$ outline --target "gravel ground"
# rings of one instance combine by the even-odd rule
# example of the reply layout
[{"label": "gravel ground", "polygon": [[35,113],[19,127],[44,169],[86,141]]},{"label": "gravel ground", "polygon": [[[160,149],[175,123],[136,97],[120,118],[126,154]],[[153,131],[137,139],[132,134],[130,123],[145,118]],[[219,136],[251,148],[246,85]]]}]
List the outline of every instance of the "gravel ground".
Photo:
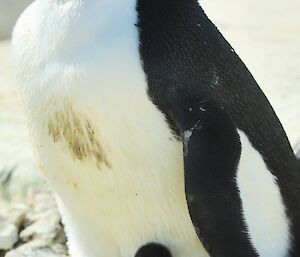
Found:
[{"label": "gravel ground", "polygon": [[41,190],[41,191],[31,188],[27,193],[23,203],[10,203],[0,209],[0,256],[11,257],[67,257],[66,239],[54,198],[50,192],[46,190]]},{"label": "gravel ground", "polygon": [[[273,106],[284,126],[293,146],[300,136],[300,68],[300,0],[289,0],[288,4],[278,0],[246,0],[242,1],[236,0],[208,0],[200,2],[208,14],[232,45],[251,71]],[[0,242],[1,240],[1,232],[9,230],[10,236],[5,243],[18,249],[11,252],[5,257],[50,256],[65,256],[64,241],[48,243],[40,236],[33,235],[30,240],[24,236],[24,230],[36,222],[28,222],[28,214],[35,212],[39,200],[33,200],[32,191],[36,195],[45,195],[49,194],[43,180],[36,170],[33,155],[29,145],[24,116],[18,102],[18,96],[16,92],[16,85],[11,66],[9,41],[0,41],[0,174],[0,210],[7,210],[0,213]],[[14,222],[8,219],[9,214],[20,207],[27,210],[22,217],[22,225],[15,226]],[[59,217],[53,223],[54,232],[60,231]],[[56,206],[49,204],[45,211],[56,212]],[[4,256],[4,251],[0,252],[0,257]],[[38,215],[43,221],[43,215]],[[18,206],[22,201],[23,207]],[[41,253],[41,249],[47,251]]]}]

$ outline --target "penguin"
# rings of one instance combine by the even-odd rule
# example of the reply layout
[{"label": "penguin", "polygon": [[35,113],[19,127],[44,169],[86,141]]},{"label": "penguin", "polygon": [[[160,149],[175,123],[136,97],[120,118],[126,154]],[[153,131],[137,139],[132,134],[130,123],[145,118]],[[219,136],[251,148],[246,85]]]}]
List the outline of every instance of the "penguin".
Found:
[{"label": "penguin", "polygon": [[66,231],[71,256],[76,257],[209,257],[300,257],[300,167],[284,130],[269,102],[244,64],[195,0],[35,0],[21,15],[14,29],[12,43],[15,72],[18,80],[38,165],[54,191]]},{"label": "penguin", "polygon": [[140,248],[136,254],[135,257],[172,257],[170,251],[165,246],[155,243],[148,243]]},{"label": "penguin", "polygon": [[298,140],[294,148],[294,151],[296,156],[300,163],[300,140]]}]

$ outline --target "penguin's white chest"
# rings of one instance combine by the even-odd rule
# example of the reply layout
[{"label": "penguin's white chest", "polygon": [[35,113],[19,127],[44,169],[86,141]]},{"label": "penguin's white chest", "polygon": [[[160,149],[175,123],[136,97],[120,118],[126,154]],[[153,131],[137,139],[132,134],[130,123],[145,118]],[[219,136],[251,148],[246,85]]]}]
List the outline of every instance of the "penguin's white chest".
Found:
[{"label": "penguin's white chest", "polygon": [[[142,244],[153,242],[159,242],[168,246],[175,256],[189,256],[202,257],[203,250],[190,220],[185,198],[182,152],[182,145],[173,136],[164,117],[150,101],[146,93],[145,81],[136,79],[143,73],[137,70],[125,78],[108,77],[106,73],[99,72],[100,84],[89,81],[92,76],[81,78],[83,85],[86,78],[91,87],[89,93],[74,89],[71,97],[56,98],[54,101],[60,102],[58,109],[46,118],[42,126],[40,139],[42,143],[39,149],[46,173],[58,196],[72,251],[80,257],[89,252],[91,257],[106,256],[132,257]],[[119,69],[125,71],[129,70],[125,65]],[[103,94],[99,91],[103,85]]]},{"label": "penguin's white chest", "polygon": [[[70,241],[72,251],[80,256],[90,252],[92,256],[133,256],[139,247],[150,242],[159,242],[168,246],[175,256],[205,256],[200,243],[191,222],[186,204],[184,189],[184,180],[181,143],[174,138],[163,116],[149,100],[145,92],[137,88],[130,93],[126,91],[121,92],[111,91],[107,97],[113,99],[106,102],[99,97],[99,102],[92,98],[86,99],[88,104],[69,100],[51,116],[47,120],[42,130],[40,151],[46,174],[57,193]],[[76,249],[82,242],[85,237],[83,246]],[[93,95],[97,94],[96,90]]]},{"label": "penguin's white chest", "polygon": [[[136,21],[135,0],[129,5],[127,0],[116,9],[91,2],[84,4],[79,1],[65,1],[51,2],[36,1],[23,15],[17,25],[14,35],[15,58],[19,79],[22,80],[24,100],[30,119],[36,147],[43,170],[56,192],[68,236],[72,257],[133,257],[136,251],[145,243],[156,242],[164,244],[170,248],[174,257],[188,256],[195,257],[207,256],[196,234],[190,219],[185,199],[184,184],[182,144],[175,139],[162,113],[152,104],[147,95],[147,87],[138,52],[138,32],[134,25]],[[112,13],[119,9],[119,15]],[[104,8],[99,14],[100,7]]]}]

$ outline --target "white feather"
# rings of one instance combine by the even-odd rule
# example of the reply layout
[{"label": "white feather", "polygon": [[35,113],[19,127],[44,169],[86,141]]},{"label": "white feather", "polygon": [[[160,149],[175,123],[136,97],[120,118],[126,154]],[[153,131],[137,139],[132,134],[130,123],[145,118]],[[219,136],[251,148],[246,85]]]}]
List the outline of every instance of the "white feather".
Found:
[{"label": "white feather", "polygon": [[253,245],[259,254],[260,257],[283,257],[288,256],[288,251],[291,245],[289,225],[289,221],[285,212],[285,208],[276,179],[268,169],[260,153],[252,146],[245,133],[239,130],[239,132],[242,147],[242,151],[237,176],[237,183],[240,191],[240,195],[242,202],[244,217],[247,225],[250,238]]}]

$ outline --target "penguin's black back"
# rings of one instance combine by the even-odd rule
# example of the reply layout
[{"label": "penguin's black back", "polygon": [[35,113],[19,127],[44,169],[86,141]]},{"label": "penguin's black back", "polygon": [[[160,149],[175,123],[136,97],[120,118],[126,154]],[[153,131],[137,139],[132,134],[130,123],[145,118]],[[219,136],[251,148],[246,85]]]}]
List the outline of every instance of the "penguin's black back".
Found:
[{"label": "penguin's black back", "polygon": [[[269,169],[276,177],[287,211],[287,215],[292,223],[291,230],[294,238],[292,256],[300,256],[300,165],[293,152],[285,132],[272,107],[249,71],[229,44],[205,14],[196,0],[137,0],[138,24],[140,35],[140,53],[145,73],[147,77],[149,97],[166,116],[171,128],[180,138],[180,133],[174,123],[173,103],[184,106],[187,100],[192,108],[200,102],[212,102],[218,105],[220,109],[224,111],[232,121],[235,127],[246,134],[254,148],[260,153]],[[192,94],[195,99],[190,99]]]}]

